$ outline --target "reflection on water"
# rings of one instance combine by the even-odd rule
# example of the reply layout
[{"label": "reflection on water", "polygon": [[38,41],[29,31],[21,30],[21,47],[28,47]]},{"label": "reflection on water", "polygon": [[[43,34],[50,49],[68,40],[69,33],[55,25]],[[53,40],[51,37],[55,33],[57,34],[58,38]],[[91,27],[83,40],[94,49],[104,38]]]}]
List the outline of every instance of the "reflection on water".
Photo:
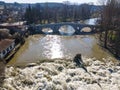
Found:
[{"label": "reflection on water", "polygon": [[54,33],[53,32],[53,30],[49,28],[43,28],[42,31],[46,34]]},{"label": "reflection on water", "polygon": [[96,21],[100,18],[94,18],[90,19],[84,21],[85,24],[94,25],[96,24]]},{"label": "reflection on water", "polygon": [[57,58],[62,58],[63,56],[62,47],[61,43],[62,44],[60,37],[54,36],[55,37],[48,35],[50,36],[47,35],[46,37],[41,40],[42,45],[44,50],[43,51],[43,55],[44,57],[52,59]]},{"label": "reflection on water", "polygon": [[68,25],[66,25],[62,26],[59,30],[59,31],[61,34],[62,35],[69,35],[69,36],[74,34],[75,30],[72,26]]},{"label": "reflection on water", "polygon": [[63,58],[68,59],[72,59],[77,53],[81,53],[83,56],[90,57],[95,57],[99,59],[104,58],[105,58],[109,55],[107,53],[100,49],[101,48],[97,45],[97,41],[94,36],[82,36],[78,35],[70,36],[66,36],[50,35],[45,35],[47,36],[41,35],[33,35],[28,38],[25,43],[16,54],[13,59],[8,63],[11,65],[20,65],[29,63],[38,61],[39,60],[48,59]]}]

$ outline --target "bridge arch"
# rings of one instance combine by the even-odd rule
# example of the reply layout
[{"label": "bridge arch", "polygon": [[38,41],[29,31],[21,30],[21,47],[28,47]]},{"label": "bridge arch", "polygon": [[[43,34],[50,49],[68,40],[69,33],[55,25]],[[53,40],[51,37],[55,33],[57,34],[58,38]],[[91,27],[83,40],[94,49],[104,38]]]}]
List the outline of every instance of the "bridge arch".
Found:
[{"label": "bridge arch", "polygon": [[82,32],[91,32],[93,30],[89,27],[84,27],[79,31]]},{"label": "bridge arch", "polygon": [[48,27],[44,27],[44,29],[43,27],[41,31],[46,34],[52,34],[53,32],[53,30],[52,29]]},{"label": "bridge arch", "polygon": [[75,32],[75,30],[73,26],[71,25],[61,25],[58,30],[60,34],[65,35],[73,35]]},{"label": "bridge arch", "polygon": [[[68,26],[66,27],[70,27],[73,29],[71,30],[67,30],[69,33],[69,31],[73,33],[70,34],[74,33],[72,34],[78,34],[76,35],[83,34],[88,34],[93,33],[97,30],[95,28],[97,27],[94,25],[90,25],[78,23],[64,22],[65,23],[60,23],[50,24],[38,25],[34,26],[36,27],[36,31],[35,29],[36,33],[47,34],[61,34],[61,31],[65,34],[66,33],[68,32],[63,32],[64,30],[63,31],[60,29],[63,27]],[[49,30],[44,30],[44,29],[48,29]]]}]

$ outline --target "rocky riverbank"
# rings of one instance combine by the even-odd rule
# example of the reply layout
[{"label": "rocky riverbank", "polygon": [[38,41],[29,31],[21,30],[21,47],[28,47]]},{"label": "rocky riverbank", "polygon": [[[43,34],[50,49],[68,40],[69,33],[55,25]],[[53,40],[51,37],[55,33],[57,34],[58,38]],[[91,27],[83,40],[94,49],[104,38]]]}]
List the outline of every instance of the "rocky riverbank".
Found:
[{"label": "rocky riverbank", "polygon": [[118,62],[112,62],[110,58],[106,59],[103,59],[103,62],[95,59],[96,58],[87,58],[83,57],[83,60],[85,64],[85,66],[88,72],[87,72],[83,69],[76,66],[74,62],[71,60],[61,60],[57,59],[53,61],[42,61],[35,64],[30,64],[24,67],[13,67],[7,66],[5,69],[5,78],[3,84],[3,85],[0,90],[41,90],[120,90],[120,63]]}]

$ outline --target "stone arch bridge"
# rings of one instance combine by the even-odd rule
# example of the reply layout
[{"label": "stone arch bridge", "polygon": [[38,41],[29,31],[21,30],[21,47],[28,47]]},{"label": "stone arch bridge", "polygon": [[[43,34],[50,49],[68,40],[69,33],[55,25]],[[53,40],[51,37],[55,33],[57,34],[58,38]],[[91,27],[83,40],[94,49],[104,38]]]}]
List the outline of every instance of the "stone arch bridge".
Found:
[{"label": "stone arch bridge", "polygon": [[[62,26],[67,25],[68,25],[73,27],[75,31],[74,34],[78,35],[76,34],[80,35],[78,34],[87,34],[96,33],[97,29],[96,31],[97,26],[95,25],[83,24],[79,23],[67,22],[63,22],[65,23],[59,23],[51,24],[37,25],[33,25],[28,27],[33,29],[32,30],[35,32],[33,33],[41,34],[45,34],[42,30],[45,28],[49,28],[53,30],[54,31],[50,34],[60,34],[59,30]],[[86,32],[80,31],[84,28],[87,27],[91,29],[91,31],[90,32]]]}]

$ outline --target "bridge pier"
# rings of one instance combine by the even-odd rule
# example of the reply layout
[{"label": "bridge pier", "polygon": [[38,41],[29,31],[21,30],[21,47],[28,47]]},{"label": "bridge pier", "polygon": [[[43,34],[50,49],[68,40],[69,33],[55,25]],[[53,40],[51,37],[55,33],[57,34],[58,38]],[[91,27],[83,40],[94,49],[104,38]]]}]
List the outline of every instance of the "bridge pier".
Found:
[{"label": "bridge pier", "polygon": [[55,25],[54,27],[53,25],[51,29],[53,30],[53,34],[60,34],[59,30],[59,26]]},{"label": "bridge pier", "polygon": [[38,26],[36,26],[35,31],[35,33],[44,34],[42,30],[42,27]]}]

